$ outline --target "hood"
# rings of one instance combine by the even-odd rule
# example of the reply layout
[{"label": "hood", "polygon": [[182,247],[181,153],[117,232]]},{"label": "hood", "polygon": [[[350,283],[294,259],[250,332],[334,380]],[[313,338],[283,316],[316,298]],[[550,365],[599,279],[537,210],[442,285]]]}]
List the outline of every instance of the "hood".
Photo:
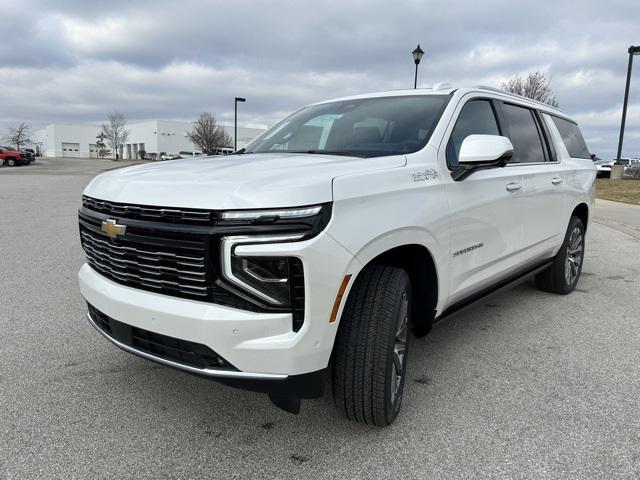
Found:
[{"label": "hood", "polygon": [[308,154],[271,153],[205,157],[152,163],[114,170],[98,176],[85,189],[85,194],[98,199],[131,204],[212,209],[268,208],[300,206],[332,201],[332,181],[335,177],[357,173],[404,166],[407,159],[403,156],[367,158]]}]

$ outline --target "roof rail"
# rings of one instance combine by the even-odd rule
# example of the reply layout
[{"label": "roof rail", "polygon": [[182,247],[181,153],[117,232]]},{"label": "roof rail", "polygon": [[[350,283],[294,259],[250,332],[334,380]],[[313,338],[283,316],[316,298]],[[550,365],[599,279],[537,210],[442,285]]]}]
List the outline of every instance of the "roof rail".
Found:
[{"label": "roof rail", "polygon": [[479,89],[491,91],[519,99],[523,99],[531,102],[536,103],[547,108],[558,110],[557,107],[554,107],[546,103],[533,99],[517,94],[510,92],[505,91],[501,89],[495,87],[482,85],[479,85],[474,87]]},{"label": "roof rail", "polygon": [[451,84],[448,82],[441,82],[433,85],[431,88],[435,91],[453,88]]}]

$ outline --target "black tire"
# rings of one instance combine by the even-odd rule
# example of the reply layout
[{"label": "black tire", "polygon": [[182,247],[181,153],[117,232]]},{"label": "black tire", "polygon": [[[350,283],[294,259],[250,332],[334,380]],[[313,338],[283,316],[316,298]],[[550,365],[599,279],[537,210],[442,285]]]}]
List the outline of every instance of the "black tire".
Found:
[{"label": "black tire", "polygon": [[535,277],[536,287],[544,291],[560,294],[568,294],[574,290],[579,280],[584,259],[585,245],[585,229],[581,220],[577,216],[572,216],[570,220],[563,244],[554,259],[551,267]]},{"label": "black tire", "polygon": [[[361,423],[378,426],[390,425],[397,416],[401,406],[403,389],[406,375],[407,351],[411,310],[411,288],[409,275],[401,268],[379,265],[372,265],[364,270],[358,277],[347,300],[341,320],[336,340],[333,370],[333,397],[337,407],[348,419]],[[399,365],[400,375],[396,375]]]},{"label": "black tire", "polygon": [[15,159],[11,158],[7,158],[5,161],[5,164],[10,167],[14,167],[16,164],[16,163]]}]

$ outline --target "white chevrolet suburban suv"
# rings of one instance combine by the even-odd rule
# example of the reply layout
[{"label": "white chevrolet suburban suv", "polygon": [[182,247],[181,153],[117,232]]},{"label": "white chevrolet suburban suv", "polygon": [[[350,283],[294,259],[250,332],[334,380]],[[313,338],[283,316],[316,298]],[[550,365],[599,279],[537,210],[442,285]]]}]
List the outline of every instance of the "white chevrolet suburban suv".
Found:
[{"label": "white chevrolet suburban suv", "polygon": [[409,335],[423,336],[437,321],[484,296],[531,276],[542,290],[567,295],[578,283],[585,250],[585,233],[594,203],[595,168],[577,124],[564,114],[547,105],[485,87],[407,90],[361,95],[314,104],[297,111],[233,155],[141,165],[100,174],[85,189],[79,214],[80,234],[87,261],[79,271],[80,289],[88,304],[88,321],[108,340],[130,353],[177,369],[268,394],[277,406],[297,414],[301,399],[320,397],[330,382],[337,408],[352,421],[388,426],[399,413],[406,376]]}]

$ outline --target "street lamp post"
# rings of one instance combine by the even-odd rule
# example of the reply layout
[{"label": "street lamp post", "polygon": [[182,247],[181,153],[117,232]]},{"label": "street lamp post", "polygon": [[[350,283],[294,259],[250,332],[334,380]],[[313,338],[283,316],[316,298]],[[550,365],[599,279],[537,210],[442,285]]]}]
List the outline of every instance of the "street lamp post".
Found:
[{"label": "street lamp post", "polygon": [[419,43],[416,48],[412,51],[412,55],[414,60],[415,66],[414,88],[415,90],[417,87],[417,82],[418,66],[424,53],[425,52],[421,49]]},{"label": "street lamp post", "polygon": [[618,146],[617,155],[616,159],[620,160],[622,152],[623,141],[625,124],[630,84],[633,60],[633,55],[640,55],[640,46],[630,46],[628,50],[629,56],[625,90],[621,123]]},{"label": "street lamp post", "polygon": [[246,102],[246,99],[244,98],[239,97],[235,97],[234,104],[234,151],[237,151],[237,103],[240,102]]}]

